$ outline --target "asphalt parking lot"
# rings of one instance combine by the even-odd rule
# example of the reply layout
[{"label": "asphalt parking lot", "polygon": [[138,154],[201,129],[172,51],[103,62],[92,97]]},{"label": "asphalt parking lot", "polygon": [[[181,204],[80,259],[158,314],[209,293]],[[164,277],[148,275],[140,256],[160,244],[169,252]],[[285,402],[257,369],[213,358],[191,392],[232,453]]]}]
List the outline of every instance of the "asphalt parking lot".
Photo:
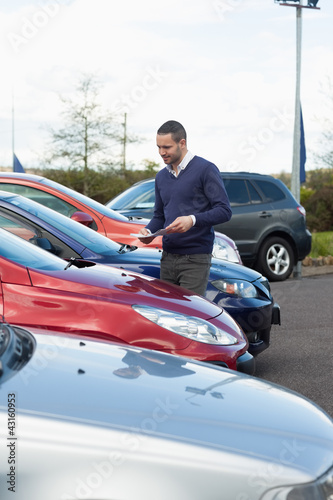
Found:
[{"label": "asphalt parking lot", "polygon": [[271,346],[256,359],[256,376],[296,391],[312,400],[333,417],[333,311],[332,307],[333,291],[333,273],[324,275],[307,276],[299,279],[292,278],[286,281],[271,283],[272,293],[275,300],[281,306],[281,326],[273,326],[271,334]]}]

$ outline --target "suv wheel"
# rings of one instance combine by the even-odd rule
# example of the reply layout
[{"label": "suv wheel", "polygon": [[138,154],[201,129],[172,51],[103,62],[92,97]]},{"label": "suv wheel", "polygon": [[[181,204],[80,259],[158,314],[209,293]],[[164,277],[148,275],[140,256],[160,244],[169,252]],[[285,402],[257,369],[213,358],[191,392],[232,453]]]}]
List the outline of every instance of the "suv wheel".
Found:
[{"label": "suv wheel", "polygon": [[294,265],[294,256],[293,251],[289,243],[281,237],[270,237],[264,242],[259,251],[258,258],[258,263],[263,274],[269,281],[282,281],[287,279],[292,272]]}]

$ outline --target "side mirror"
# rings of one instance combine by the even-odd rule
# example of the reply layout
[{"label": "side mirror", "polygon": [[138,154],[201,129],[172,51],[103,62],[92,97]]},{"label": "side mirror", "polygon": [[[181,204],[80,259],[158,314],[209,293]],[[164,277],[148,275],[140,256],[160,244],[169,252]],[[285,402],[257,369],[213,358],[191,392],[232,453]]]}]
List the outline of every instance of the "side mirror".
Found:
[{"label": "side mirror", "polygon": [[70,218],[88,227],[90,227],[94,222],[93,218],[88,214],[84,212],[78,211],[77,211],[73,213]]}]

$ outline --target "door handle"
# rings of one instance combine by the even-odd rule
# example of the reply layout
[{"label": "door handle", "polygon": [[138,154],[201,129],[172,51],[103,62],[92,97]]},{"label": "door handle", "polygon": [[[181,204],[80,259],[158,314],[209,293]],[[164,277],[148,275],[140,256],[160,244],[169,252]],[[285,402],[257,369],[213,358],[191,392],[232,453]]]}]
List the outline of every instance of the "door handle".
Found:
[{"label": "door handle", "polygon": [[260,213],[259,212],[259,217],[261,218],[265,218],[272,217],[272,213],[264,211]]}]

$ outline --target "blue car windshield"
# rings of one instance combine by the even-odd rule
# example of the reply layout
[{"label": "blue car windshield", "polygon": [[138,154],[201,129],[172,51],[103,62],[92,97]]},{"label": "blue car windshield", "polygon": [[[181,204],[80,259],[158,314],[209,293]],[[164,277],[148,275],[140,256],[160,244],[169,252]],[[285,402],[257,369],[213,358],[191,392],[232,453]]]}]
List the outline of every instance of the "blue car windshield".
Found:
[{"label": "blue car windshield", "polygon": [[150,208],[154,207],[155,197],[155,184],[154,180],[151,182],[145,182],[133,186],[122,193],[106,204],[110,209],[119,210],[125,209],[144,208]]},{"label": "blue car windshield", "polygon": [[76,241],[92,251],[101,255],[113,255],[120,250],[120,245],[99,233],[59,213],[40,204],[22,196],[14,195],[10,198],[5,199],[16,206],[37,217]]},{"label": "blue car windshield", "polygon": [[0,256],[8,259],[24,266],[40,270],[60,270],[64,269],[64,261],[60,258],[53,255],[26,241],[19,237],[14,235],[6,230],[0,229]]},{"label": "blue car windshield", "polygon": [[128,218],[114,211],[102,204],[82,194],[47,178],[41,178],[40,182],[56,189],[66,194],[106,216],[119,221],[124,221],[128,222]]}]

